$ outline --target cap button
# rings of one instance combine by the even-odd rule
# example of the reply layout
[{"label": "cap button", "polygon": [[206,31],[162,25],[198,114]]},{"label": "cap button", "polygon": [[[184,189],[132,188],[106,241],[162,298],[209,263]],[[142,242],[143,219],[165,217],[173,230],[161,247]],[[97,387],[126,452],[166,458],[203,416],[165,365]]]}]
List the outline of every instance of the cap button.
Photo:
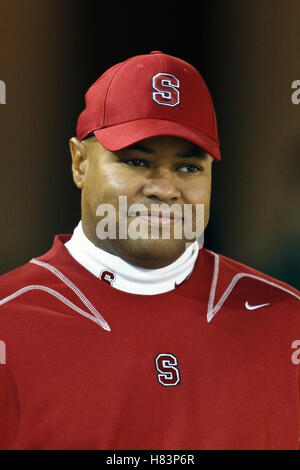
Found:
[{"label": "cap button", "polygon": [[164,52],[156,50],[155,51],[151,51],[150,54],[161,54]]}]

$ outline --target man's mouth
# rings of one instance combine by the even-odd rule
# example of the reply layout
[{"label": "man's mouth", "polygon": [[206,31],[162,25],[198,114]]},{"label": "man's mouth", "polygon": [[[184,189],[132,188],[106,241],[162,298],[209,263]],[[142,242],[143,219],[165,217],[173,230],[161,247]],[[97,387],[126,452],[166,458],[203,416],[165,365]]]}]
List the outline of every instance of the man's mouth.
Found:
[{"label": "man's mouth", "polygon": [[179,216],[173,213],[168,213],[170,212],[165,213],[161,211],[159,212],[152,211],[146,212],[138,212],[137,210],[137,213],[129,213],[128,216],[131,217],[133,216],[140,217],[140,219],[145,221],[150,224],[157,225],[172,225],[179,222],[183,220],[182,216]]}]

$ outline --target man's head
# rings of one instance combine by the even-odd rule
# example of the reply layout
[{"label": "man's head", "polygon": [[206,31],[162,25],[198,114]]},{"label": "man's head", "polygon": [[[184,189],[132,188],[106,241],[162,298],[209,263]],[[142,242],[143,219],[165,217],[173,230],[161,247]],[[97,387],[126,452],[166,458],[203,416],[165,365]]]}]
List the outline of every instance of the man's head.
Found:
[{"label": "man's head", "polygon": [[[183,229],[185,221],[184,205],[190,205],[192,212],[193,229],[195,232],[196,204],[204,204],[204,229],[208,223],[211,188],[211,170],[213,158],[195,144],[177,137],[160,136],[147,139],[129,148],[114,152],[106,150],[94,136],[81,142],[73,137],[70,143],[73,160],[73,177],[76,184],[82,191],[82,222],[84,232],[95,245],[122,258],[129,263],[146,268],[157,268],[165,266],[176,260],[184,251],[187,242],[195,241],[185,238]],[[133,204],[143,204],[149,215],[153,214],[152,205],[164,203],[168,208],[175,204],[183,210],[174,213],[181,215],[183,220],[171,218],[175,215],[170,212],[169,220],[165,218],[169,226],[169,237],[164,239],[162,235],[162,220],[158,221],[159,237],[155,239],[151,238],[151,220],[147,225],[147,238],[132,239],[130,235],[123,239],[118,238],[120,223],[120,196],[127,196],[127,209],[125,216],[129,227],[133,220],[142,217],[129,212]],[[100,240],[95,230],[100,218],[97,214],[98,207],[104,204],[109,204],[116,209],[115,214],[116,238]],[[175,225],[180,223],[180,238],[174,238]],[[157,223],[154,215],[154,224]]]},{"label": "man's head", "polygon": [[[186,237],[184,226],[189,217],[184,211],[188,205],[192,210],[190,217],[192,227],[196,230],[196,204],[204,204],[203,229],[208,224],[211,186],[211,167],[213,159],[220,159],[215,113],[209,92],[200,74],[190,64],[157,51],[147,55],[134,57],[109,69],[92,85],[86,94],[86,107],[79,117],[77,127],[77,138],[72,138],[70,142],[74,182],[82,191],[82,222],[84,232],[95,245],[119,256],[130,263],[145,268],[157,268],[165,266],[176,260],[186,248],[186,242],[195,241]],[[108,204],[116,209],[115,216],[116,234],[107,239],[99,239],[99,221],[104,220],[103,204]],[[153,204],[164,205],[164,209],[176,206],[177,210],[168,220],[164,217],[157,218],[153,209]],[[144,237],[136,239],[130,235],[131,228],[143,223]],[[163,234],[165,222],[168,226],[169,235],[166,239]],[[133,204],[143,204],[140,212],[133,210]],[[120,209],[126,196],[126,215]],[[147,218],[144,213],[151,210],[153,217]],[[157,229],[154,238],[151,231],[155,224]],[[178,232],[179,222],[182,226],[180,238]],[[124,217],[129,226],[124,229]]]}]

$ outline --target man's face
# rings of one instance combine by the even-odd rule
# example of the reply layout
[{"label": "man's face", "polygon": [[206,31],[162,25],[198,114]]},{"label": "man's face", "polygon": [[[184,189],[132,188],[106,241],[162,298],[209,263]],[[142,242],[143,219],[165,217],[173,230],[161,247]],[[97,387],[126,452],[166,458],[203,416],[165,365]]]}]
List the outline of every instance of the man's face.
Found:
[{"label": "man's face", "polygon": [[[82,219],[83,229],[88,238],[98,247],[118,256],[136,266],[153,269],[165,266],[173,262],[185,251],[187,242],[192,242],[199,237],[199,233],[192,239],[187,239],[184,233],[184,209],[186,204],[192,206],[192,229],[196,230],[196,204],[204,204],[204,229],[208,224],[211,189],[211,172],[213,158],[191,142],[177,137],[164,136],[146,139],[131,147],[121,151],[111,152],[105,149],[94,136],[80,143],[77,139],[71,139],[71,149],[73,161],[73,174],[75,183],[82,189]],[[95,229],[102,218],[95,214],[100,204],[110,204],[115,208],[116,222],[116,238],[100,240]],[[129,207],[137,203],[143,204],[148,211],[149,216],[153,205],[164,203],[164,207],[170,207],[175,204],[182,210],[182,219],[167,219],[155,217],[148,217],[132,214]],[[120,217],[119,212],[120,196],[126,196],[128,212],[126,212],[127,225],[141,221],[144,235],[146,226],[147,238],[132,239],[128,231],[126,238],[119,238]],[[163,221],[167,223],[170,235],[166,238],[163,237]],[[180,238],[175,238],[175,227],[179,222],[182,228]],[[156,224],[156,238],[151,237],[151,228]]]}]

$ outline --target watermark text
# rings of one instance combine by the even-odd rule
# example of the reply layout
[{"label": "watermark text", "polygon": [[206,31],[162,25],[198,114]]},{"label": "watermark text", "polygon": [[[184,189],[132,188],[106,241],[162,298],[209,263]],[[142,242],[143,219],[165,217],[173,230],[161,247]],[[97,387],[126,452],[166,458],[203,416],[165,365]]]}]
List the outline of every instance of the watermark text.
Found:
[{"label": "watermark text", "polygon": [[0,340],[0,364],[6,364],[6,345],[4,341],[2,340]]},{"label": "watermark text", "polygon": [[0,80],[0,104],[6,104],[6,85],[4,81],[2,80]]},{"label": "watermark text", "polygon": [[294,105],[298,105],[300,102],[300,80],[294,80],[291,85],[291,88],[296,90],[292,93],[291,97],[291,100]]},{"label": "watermark text", "polygon": [[294,340],[291,346],[292,349],[295,349],[291,357],[292,362],[296,365],[300,364],[300,340]]},{"label": "watermark text", "polygon": [[204,204],[184,204],[183,207],[179,204],[174,204],[170,206],[166,203],[156,204],[152,204],[148,207],[141,203],[137,203],[131,204],[128,208],[127,201],[127,196],[119,196],[118,208],[111,204],[101,204],[97,207],[96,216],[101,218],[96,227],[96,235],[100,240],[109,239],[130,239],[135,240],[140,239],[178,239],[193,240],[198,239],[204,233]]}]

